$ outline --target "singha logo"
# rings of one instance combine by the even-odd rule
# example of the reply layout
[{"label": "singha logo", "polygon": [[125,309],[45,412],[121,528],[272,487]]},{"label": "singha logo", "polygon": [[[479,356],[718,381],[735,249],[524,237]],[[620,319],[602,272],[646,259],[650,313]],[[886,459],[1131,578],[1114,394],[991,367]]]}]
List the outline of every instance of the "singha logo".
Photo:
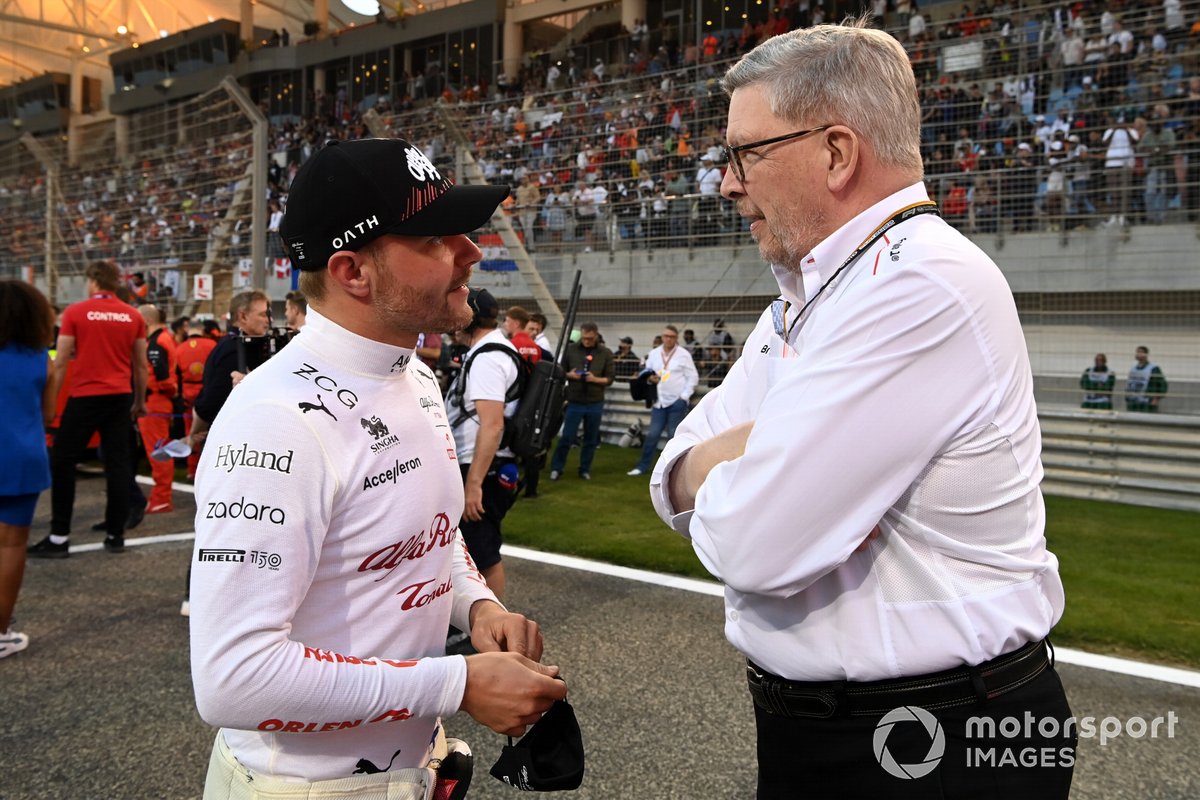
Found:
[{"label": "singha logo", "polygon": [[386,425],[380,420],[378,416],[374,416],[369,419],[360,419],[361,426],[377,440],[390,434]]}]

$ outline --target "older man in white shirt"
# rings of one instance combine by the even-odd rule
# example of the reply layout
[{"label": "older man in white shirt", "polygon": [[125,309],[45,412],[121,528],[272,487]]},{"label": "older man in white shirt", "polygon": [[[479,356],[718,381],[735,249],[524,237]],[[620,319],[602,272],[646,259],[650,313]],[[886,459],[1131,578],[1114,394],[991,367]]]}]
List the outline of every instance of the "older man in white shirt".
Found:
[{"label": "older man in white shirt", "polygon": [[[747,677],[758,729],[758,798],[829,797],[1067,798],[1076,746],[1069,707],[1044,640],[1065,607],[1057,560],[1045,547],[1039,431],[1026,346],[1013,300],[1002,273],[982,251],[940,219],[923,186],[916,85],[903,49],[887,34],[852,24],[799,29],[764,42],[728,72],[722,86],[731,94],[724,196],[735,203],[780,284],[780,298],[763,314],[728,375],[685,419],[653,470],[650,495],[662,519],[690,539],[704,566],[725,584],[726,636],[748,659]],[[989,736],[972,721],[1009,718],[1036,720],[1012,738]],[[1008,762],[1014,754],[1049,753],[1035,765],[989,766],[970,760],[979,747]]]},{"label": "older man in white shirt", "polygon": [[661,437],[665,431],[668,439],[674,436],[677,427],[687,413],[690,399],[699,381],[699,377],[691,353],[678,344],[678,329],[673,325],[666,325],[662,333],[663,344],[653,349],[647,356],[645,369],[648,373],[648,381],[657,388],[657,398],[652,407],[650,427],[645,436],[641,458],[638,464],[626,474],[637,477],[649,471]]}]

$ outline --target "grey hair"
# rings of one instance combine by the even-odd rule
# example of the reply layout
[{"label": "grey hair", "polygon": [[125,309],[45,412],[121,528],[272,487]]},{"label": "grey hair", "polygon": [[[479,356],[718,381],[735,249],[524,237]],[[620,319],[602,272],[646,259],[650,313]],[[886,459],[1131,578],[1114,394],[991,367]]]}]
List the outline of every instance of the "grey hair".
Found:
[{"label": "grey hair", "polygon": [[859,18],[840,25],[821,25],[792,31],[769,39],[753,49],[729,69],[721,81],[722,89],[731,96],[739,88],[762,83],[773,114],[801,125],[843,124],[868,141],[882,164],[914,172],[915,181],[924,174],[920,148],[920,110],[915,78],[903,47],[887,33],[867,27],[867,18]]}]

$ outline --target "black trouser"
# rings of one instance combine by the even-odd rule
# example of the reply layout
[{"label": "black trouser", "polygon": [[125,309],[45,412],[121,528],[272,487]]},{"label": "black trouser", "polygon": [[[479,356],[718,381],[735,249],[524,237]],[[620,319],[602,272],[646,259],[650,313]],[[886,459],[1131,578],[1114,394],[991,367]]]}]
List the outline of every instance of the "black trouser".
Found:
[{"label": "black trouser", "polygon": [[[515,499],[515,490],[502,486],[498,477],[498,471],[503,465],[515,463],[513,459],[496,459],[482,482],[482,500],[484,513],[480,519],[475,521],[461,520],[459,528],[470,556],[480,570],[484,570],[501,562],[500,550],[502,542],[501,523]],[[471,464],[460,464],[464,483]]]},{"label": "black trouser", "polygon": [[132,453],[131,418],[132,394],[70,397],[62,414],[51,455],[52,491],[51,534],[64,535],[70,534],[75,494],[75,468],[85,451],[92,434],[98,431],[104,454],[106,489],[106,533],[117,537],[123,534],[130,507],[130,485],[132,469]]},{"label": "black trouser", "polygon": [[525,471],[524,478],[524,493],[526,497],[537,496],[538,490],[540,472],[545,465],[546,457],[544,453],[538,456],[521,459],[521,464]]},{"label": "black trouser", "polygon": [[[884,761],[896,772],[920,773],[922,763],[934,760],[935,739],[919,721],[899,721],[889,729],[881,716],[837,716],[825,719],[779,717],[755,705],[759,773],[758,800],[810,798],[871,798],[875,800],[1025,800],[1065,800],[1069,795],[1078,736],[1073,724],[1065,737],[1061,732],[1071,713],[1058,675],[1051,666],[1022,687],[991,699],[949,709],[927,709],[936,717],[944,736],[945,750],[933,771],[916,778],[895,777],[883,765]],[[1005,717],[1019,722],[1021,729],[1011,737],[999,731],[1012,732],[1011,723],[1000,726]],[[1059,733],[1048,736],[1038,730],[1043,719],[1045,731],[1056,725]],[[995,735],[986,739],[979,734],[993,727],[987,720],[994,720]],[[1031,715],[1030,736],[1025,736],[1026,711]]]}]

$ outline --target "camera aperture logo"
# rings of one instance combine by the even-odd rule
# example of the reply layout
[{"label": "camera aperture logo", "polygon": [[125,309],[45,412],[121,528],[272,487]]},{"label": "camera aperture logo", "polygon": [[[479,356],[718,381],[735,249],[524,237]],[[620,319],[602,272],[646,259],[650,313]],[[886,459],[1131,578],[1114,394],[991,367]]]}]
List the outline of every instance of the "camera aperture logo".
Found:
[{"label": "camera aperture logo", "polygon": [[[944,755],[946,746],[945,735],[936,717],[928,711],[918,706],[902,706],[892,710],[882,717],[875,730],[873,740],[873,748],[875,756],[880,765],[892,776],[903,779],[916,779],[926,776],[936,768]],[[918,763],[904,764],[898,763],[886,746],[888,738],[896,724],[902,722],[916,722],[923,726],[930,738],[930,747],[924,759]]]}]

